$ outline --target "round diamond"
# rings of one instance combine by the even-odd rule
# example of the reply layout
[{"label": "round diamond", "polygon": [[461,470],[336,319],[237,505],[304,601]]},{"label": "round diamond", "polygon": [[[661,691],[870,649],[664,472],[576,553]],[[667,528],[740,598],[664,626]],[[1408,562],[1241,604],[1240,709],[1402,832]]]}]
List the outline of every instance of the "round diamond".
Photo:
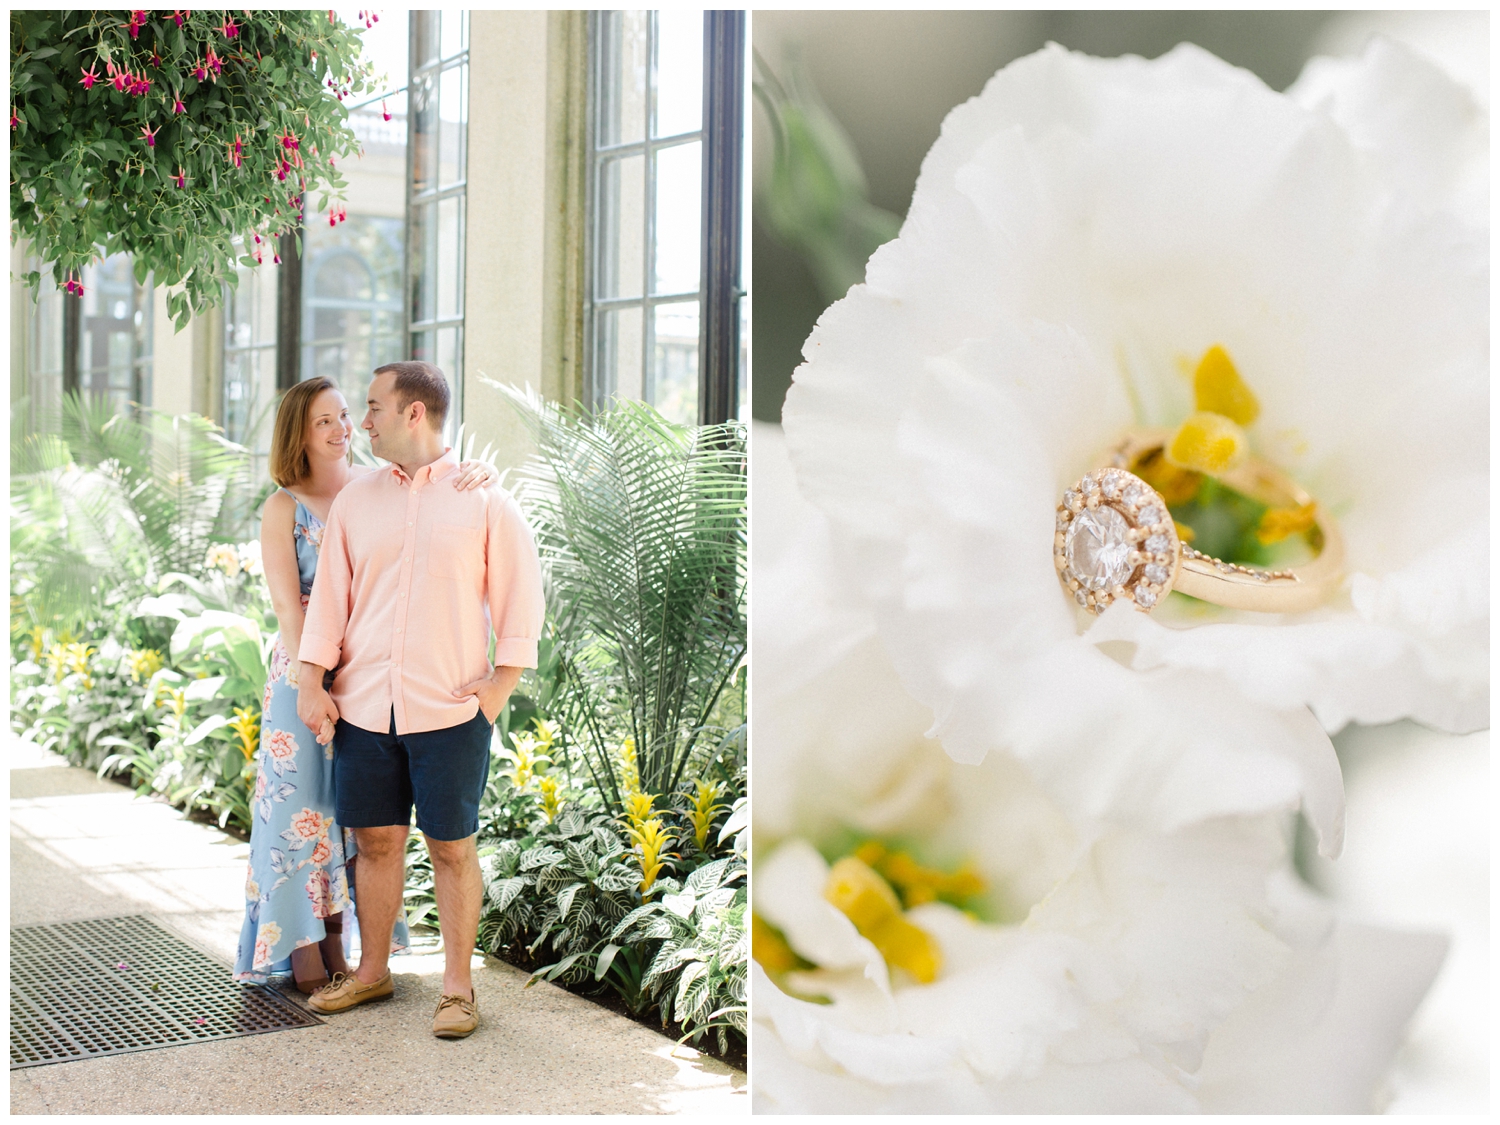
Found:
[{"label": "round diamond", "polygon": [[1142,510],[1139,515],[1139,519],[1142,526],[1149,527],[1155,526],[1164,519],[1165,514],[1159,506],[1153,504]]},{"label": "round diamond", "polygon": [[1167,536],[1163,534],[1156,534],[1147,538],[1145,542],[1146,550],[1152,553],[1159,553],[1168,551],[1170,548],[1170,542]]},{"label": "round diamond", "polygon": [[1120,475],[1112,471],[1105,475],[1102,485],[1102,490],[1105,497],[1112,500],[1120,497],[1122,488]]},{"label": "round diamond", "polygon": [[1144,570],[1144,575],[1147,581],[1153,585],[1162,585],[1167,581],[1169,574],[1168,570],[1165,566],[1158,564],[1148,564]]},{"label": "round diamond", "polygon": [[1074,594],[1075,599],[1079,605],[1087,605],[1087,592],[1084,588],[1080,587]]},{"label": "round diamond", "polygon": [[1124,497],[1127,503],[1132,506],[1137,507],[1145,503],[1150,499],[1149,494],[1145,487],[1138,483],[1133,483],[1125,490]]},{"label": "round diamond", "polygon": [[1082,497],[1079,492],[1071,489],[1064,493],[1063,501],[1065,506],[1070,510],[1077,511],[1082,504]]},{"label": "round diamond", "polygon": [[1098,482],[1092,476],[1085,476],[1081,483],[1082,493],[1087,497],[1099,492],[1100,486]]},{"label": "round diamond", "polygon": [[1147,609],[1156,605],[1157,595],[1143,583],[1137,585],[1134,590],[1134,599],[1137,605]]},{"label": "round diamond", "polygon": [[1112,508],[1103,506],[1081,512],[1071,522],[1066,535],[1065,551],[1069,569],[1087,590],[1099,590],[1121,585],[1130,575],[1132,568],[1130,561],[1132,548],[1127,536],[1128,526],[1124,518]]}]

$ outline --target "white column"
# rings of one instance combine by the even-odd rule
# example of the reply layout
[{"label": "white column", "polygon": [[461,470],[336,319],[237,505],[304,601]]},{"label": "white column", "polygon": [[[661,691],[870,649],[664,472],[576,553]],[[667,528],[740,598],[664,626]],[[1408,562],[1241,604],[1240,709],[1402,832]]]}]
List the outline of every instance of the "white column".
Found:
[{"label": "white column", "polygon": [[582,219],[581,153],[585,14],[580,12],[472,11],[470,19],[470,70],[465,265],[464,420],[467,433],[478,434],[478,448],[494,442],[500,467],[518,464],[531,449],[520,419],[503,396],[481,380],[534,388],[550,399],[572,401],[580,394]]}]

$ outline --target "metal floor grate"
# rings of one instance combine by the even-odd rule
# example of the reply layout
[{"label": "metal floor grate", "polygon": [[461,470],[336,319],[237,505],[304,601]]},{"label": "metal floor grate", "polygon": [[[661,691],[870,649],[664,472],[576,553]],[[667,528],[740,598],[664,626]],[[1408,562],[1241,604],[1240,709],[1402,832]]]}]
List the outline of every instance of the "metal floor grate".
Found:
[{"label": "metal floor grate", "polygon": [[234,983],[230,969],[143,915],[60,924],[18,927],[11,929],[11,993],[10,1060],[13,1069],[315,1025],[323,1022],[269,988]]}]

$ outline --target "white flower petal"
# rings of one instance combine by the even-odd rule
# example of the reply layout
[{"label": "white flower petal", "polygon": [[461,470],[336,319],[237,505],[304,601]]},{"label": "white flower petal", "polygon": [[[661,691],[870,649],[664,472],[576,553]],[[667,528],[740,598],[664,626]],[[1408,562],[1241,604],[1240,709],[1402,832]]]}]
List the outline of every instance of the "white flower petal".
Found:
[{"label": "white flower petal", "polygon": [[823,969],[857,969],[885,993],[890,991],[885,961],[873,945],[858,933],[852,922],[822,896],[830,867],[810,844],[794,839],[757,863],[754,886],[756,912],[783,932],[792,949]]}]

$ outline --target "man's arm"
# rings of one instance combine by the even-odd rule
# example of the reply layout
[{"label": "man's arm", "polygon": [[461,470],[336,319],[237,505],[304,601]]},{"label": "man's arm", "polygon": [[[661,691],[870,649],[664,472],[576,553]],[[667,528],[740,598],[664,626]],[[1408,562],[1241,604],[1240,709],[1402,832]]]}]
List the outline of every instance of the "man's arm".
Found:
[{"label": "man's arm", "polygon": [[490,722],[495,721],[526,667],[535,667],[544,611],[541,570],[533,535],[513,498],[503,492],[491,504],[487,516],[486,581],[487,606],[495,639],[494,667],[488,676],[465,686],[456,695],[477,697],[482,711]]},{"label": "man's arm", "polygon": [[298,696],[298,715],[320,744],[326,745],[332,739],[339,712],[324,686],[325,672],[338,666],[351,608],[352,568],[344,526],[343,493],[332,504],[319,555],[318,568],[304,622],[300,648],[301,663]]}]

